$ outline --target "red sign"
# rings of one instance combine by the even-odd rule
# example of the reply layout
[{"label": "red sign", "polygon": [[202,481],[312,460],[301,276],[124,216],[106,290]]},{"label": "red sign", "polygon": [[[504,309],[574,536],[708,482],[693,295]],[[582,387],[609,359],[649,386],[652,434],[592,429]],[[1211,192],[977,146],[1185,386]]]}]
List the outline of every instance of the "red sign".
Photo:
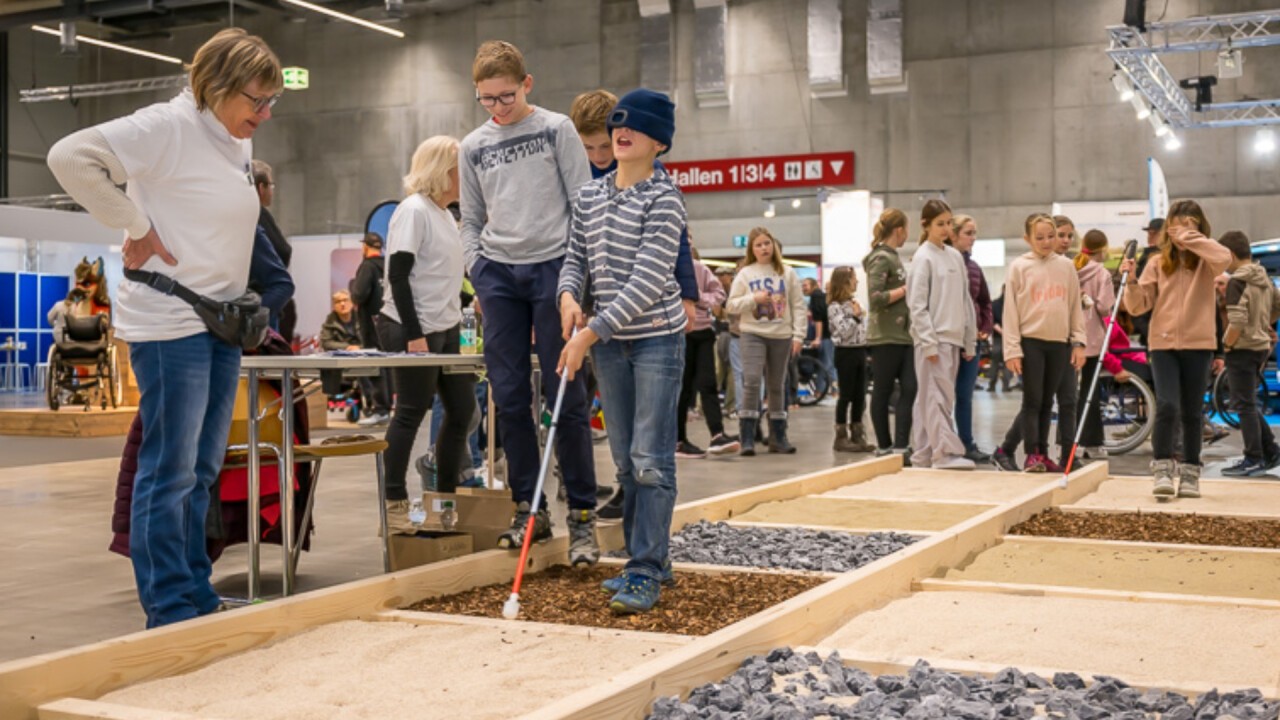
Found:
[{"label": "red sign", "polygon": [[842,152],[744,158],[703,160],[663,163],[683,193],[736,191],[823,186],[845,186],[854,184],[854,152]]}]

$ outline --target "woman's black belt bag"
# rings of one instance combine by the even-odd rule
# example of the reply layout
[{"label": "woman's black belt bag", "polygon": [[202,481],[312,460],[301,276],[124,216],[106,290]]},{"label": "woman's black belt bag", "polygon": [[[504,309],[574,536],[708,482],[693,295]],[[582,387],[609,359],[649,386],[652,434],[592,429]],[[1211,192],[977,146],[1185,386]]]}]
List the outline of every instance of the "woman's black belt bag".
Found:
[{"label": "woman's black belt bag", "polygon": [[269,325],[269,310],[262,306],[260,295],[250,291],[231,301],[218,301],[198,294],[170,277],[155,272],[125,269],[124,276],[129,280],[143,284],[165,294],[178,297],[189,304],[215,337],[231,346],[247,350],[256,349],[265,339]]}]

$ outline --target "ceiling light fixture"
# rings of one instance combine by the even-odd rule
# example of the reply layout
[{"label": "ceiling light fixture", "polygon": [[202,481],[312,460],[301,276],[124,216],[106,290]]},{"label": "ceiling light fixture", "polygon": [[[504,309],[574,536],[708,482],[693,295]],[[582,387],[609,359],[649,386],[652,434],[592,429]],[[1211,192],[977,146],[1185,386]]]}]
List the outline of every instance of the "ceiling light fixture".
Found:
[{"label": "ceiling light fixture", "polygon": [[330,16],[338,19],[399,38],[405,38],[405,32],[387,27],[321,6],[302,0],[281,0],[294,5]]},{"label": "ceiling light fixture", "polygon": [[1136,94],[1128,81],[1120,72],[1115,72],[1112,77],[1113,85],[1118,93],[1121,101],[1126,102],[1130,101]]},{"label": "ceiling light fixture", "polygon": [[764,218],[772,218],[776,216],[776,208],[774,202],[769,202],[763,214]]},{"label": "ceiling light fixture", "polygon": [[1176,151],[1182,147],[1182,143],[1175,133],[1170,132],[1167,136],[1165,142],[1165,149],[1169,151]]},{"label": "ceiling light fixture", "polygon": [[797,209],[801,208],[802,204],[802,198],[796,198],[791,201],[791,206],[793,209]]},{"label": "ceiling light fixture", "polygon": [[1150,116],[1149,121],[1152,126],[1157,138],[1162,138],[1170,132],[1170,129],[1166,123],[1161,119],[1159,115],[1154,113]]},{"label": "ceiling light fixture", "polygon": [[[78,42],[134,54],[169,63],[181,65],[183,60],[175,57],[151,52],[131,47],[76,34],[75,38]],[[33,25],[31,30],[56,37],[62,38],[61,32],[57,29],[49,28],[37,25]]]},{"label": "ceiling light fixture", "polygon": [[1277,145],[1275,135],[1273,131],[1269,129],[1262,129],[1256,132],[1253,148],[1255,153],[1262,155],[1269,154],[1275,152]]},{"label": "ceiling light fixture", "polygon": [[1132,98],[1131,103],[1134,108],[1136,113],[1136,117],[1139,121],[1144,120],[1151,116],[1151,110],[1143,101],[1140,97],[1136,96]]}]

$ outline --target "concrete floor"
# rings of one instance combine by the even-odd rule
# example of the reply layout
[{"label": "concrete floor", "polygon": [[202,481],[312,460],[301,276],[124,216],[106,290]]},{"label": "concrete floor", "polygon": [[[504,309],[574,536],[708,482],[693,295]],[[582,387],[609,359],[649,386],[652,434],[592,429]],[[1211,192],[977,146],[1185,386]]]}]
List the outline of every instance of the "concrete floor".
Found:
[{"label": "concrete floor", "polygon": [[[137,603],[129,560],[107,551],[115,480],[123,437],[82,440],[0,437],[0,527],[5,527],[8,547],[0,579],[0,661],[40,654],[109,638],[142,629],[144,618]],[[305,554],[299,566],[299,588],[305,592],[378,574],[381,567],[372,461],[364,458],[328,461],[318,491],[312,552]],[[679,461],[680,502],[694,500],[861,459],[853,454],[836,456],[831,450],[833,408],[830,402],[793,412],[791,435],[800,452],[792,456],[770,455]],[[985,450],[990,449],[1016,415],[1021,394],[982,394],[975,399],[975,432]],[[224,596],[243,597],[246,593],[246,557],[244,545],[230,549],[214,566],[215,585]],[[263,546],[263,592],[279,593],[281,565],[278,546]],[[1225,459],[1239,453],[1238,434],[1205,449],[1208,475],[1213,475]],[[1149,446],[1112,461],[1113,474],[1144,473],[1150,458]],[[602,481],[612,481],[612,466],[606,442],[596,444],[596,460]],[[692,440],[702,445],[707,439],[705,424],[690,422]],[[562,505],[553,510],[558,532],[564,532]]]}]

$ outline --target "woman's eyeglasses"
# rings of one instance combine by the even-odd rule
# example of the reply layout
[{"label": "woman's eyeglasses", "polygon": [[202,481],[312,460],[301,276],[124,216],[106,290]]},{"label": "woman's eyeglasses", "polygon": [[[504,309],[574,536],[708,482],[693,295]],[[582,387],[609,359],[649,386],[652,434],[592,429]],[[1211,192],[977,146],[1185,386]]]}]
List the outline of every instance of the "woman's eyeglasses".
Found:
[{"label": "woman's eyeglasses", "polygon": [[255,113],[261,113],[265,110],[273,107],[279,100],[282,96],[282,93],[264,97],[256,97],[242,90],[241,94],[252,101],[253,105],[253,109]]}]

